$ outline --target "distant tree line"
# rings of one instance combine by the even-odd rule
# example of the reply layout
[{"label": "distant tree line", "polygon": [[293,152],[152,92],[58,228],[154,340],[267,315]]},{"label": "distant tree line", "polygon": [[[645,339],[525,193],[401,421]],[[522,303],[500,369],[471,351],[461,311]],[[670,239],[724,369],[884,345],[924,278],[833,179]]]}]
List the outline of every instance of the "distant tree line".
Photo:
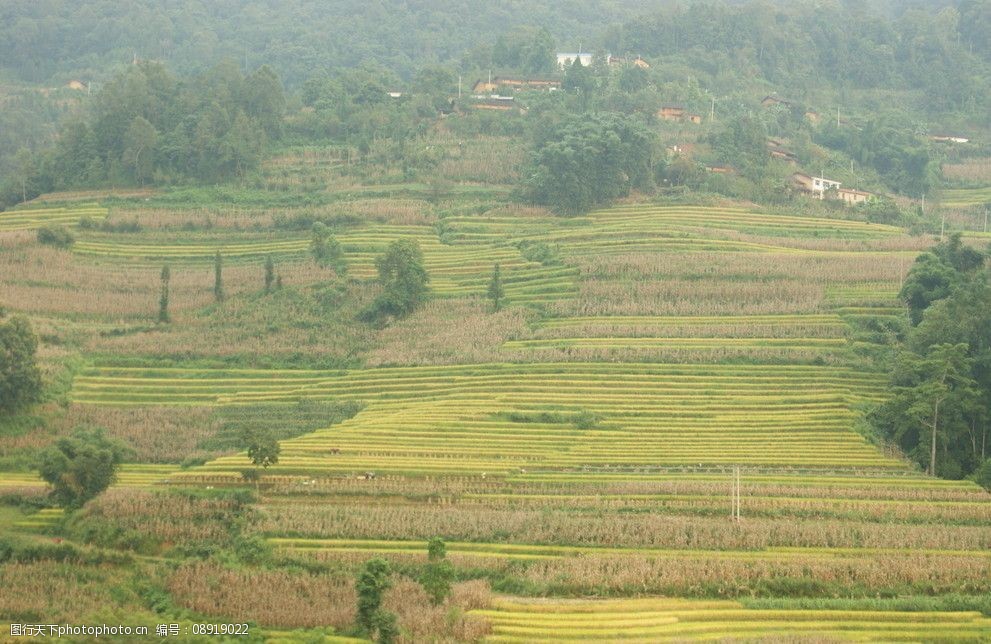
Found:
[{"label": "distant tree line", "polygon": [[181,80],[157,63],[144,62],[128,67],[100,90],[82,115],[64,125],[54,148],[23,158],[0,190],[0,199],[8,205],[47,191],[106,185],[143,185],[186,180],[217,181],[242,175],[257,165],[268,141],[280,138],[285,101],[280,79],[266,66],[244,77],[234,64],[221,64],[202,76]]}]

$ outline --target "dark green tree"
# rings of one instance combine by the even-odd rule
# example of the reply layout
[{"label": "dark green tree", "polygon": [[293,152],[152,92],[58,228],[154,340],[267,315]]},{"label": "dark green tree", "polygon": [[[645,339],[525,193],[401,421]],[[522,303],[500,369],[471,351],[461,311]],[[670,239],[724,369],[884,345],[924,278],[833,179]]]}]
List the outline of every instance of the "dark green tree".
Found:
[{"label": "dark green tree", "polygon": [[27,148],[20,148],[16,153],[13,160],[16,181],[20,189],[20,193],[21,201],[26,201],[28,197],[28,192],[29,184],[36,171],[34,157]]},{"label": "dark green tree", "polygon": [[275,281],[274,262],[271,255],[267,255],[265,265],[265,293],[269,293],[271,290]]},{"label": "dark green tree", "polygon": [[434,605],[440,605],[450,594],[455,572],[453,567],[446,559],[446,547],[444,541],[438,537],[432,537],[428,543],[428,561],[421,579],[421,584]]},{"label": "dark green tree", "polygon": [[382,255],[376,258],[375,262],[382,291],[368,312],[372,318],[393,317],[399,318],[410,314],[429,297],[429,277],[424,266],[423,254],[417,241],[410,239],[394,240]]},{"label": "dark green tree", "polygon": [[160,296],[158,318],[159,323],[166,323],[170,322],[169,305],[169,295],[170,269],[168,265],[164,265],[161,271],[160,278],[161,285],[160,290]]},{"label": "dark green tree", "polygon": [[554,126],[538,129],[531,163],[524,180],[523,193],[533,202],[549,206],[560,213],[577,214],[608,203],[629,193],[631,189],[650,190],[653,180],[653,136],[641,121],[617,114],[604,113],[569,117]]},{"label": "dark green tree", "polygon": [[41,374],[36,361],[36,354],[38,346],[38,339],[26,318],[15,316],[0,325],[0,412],[12,413],[40,400],[42,391]]},{"label": "dark green tree", "polygon": [[222,302],[225,298],[225,294],[223,284],[222,269],[222,257],[220,251],[218,250],[215,255],[214,268],[214,275],[215,279],[214,288],[214,294],[216,302]]},{"label": "dark green tree", "polygon": [[248,457],[255,466],[265,468],[278,463],[281,447],[278,441],[269,429],[264,427],[251,427],[242,434],[242,442]]},{"label": "dark green tree", "polygon": [[135,183],[143,185],[152,179],[155,166],[155,157],[158,140],[158,134],[154,126],[147,120],[141,116],[136,116],[123,134],[123,149],[121,161]]},{"label": "dark green tree", "polygon": [[918,257],[906,277],[899,295],[907,305],[912,323],[917,324],[921,322],[924,311],[935,301],[948,297],[951,291],[960,281],[960,274],[940,259],[936,254],[929,252]]},{"label": "dark green tree", "polygon": [[118,441],[108,439],[102,429],[77,429],[70,437],[64,437],[41,453],[38,468],[40,475],[52,488],[52,496],[59,505],[68,508],[78,508],[101,493],[115,481],[117,467],[129,454],[128,448]]},{"label": "dark green tree", "polygon": [[497,262],[493,268],[492,277],[488,286],[487,294],[493,305],[493,310],[497,312],[501,309],[501,302],[504,295],[504,290],[502,284],[500,272],[500,266]]},{"label": "dark green tree", "polygon": [[948,411],[945,407],[952,406],[959,410],[965,409],[977,397],[976,384],[971,377],[972,362],[968,356],[968,344],[935,344],[925,356],[909,360],[906,368],[914,373],[916,384],[898,392],[908,400],[907,415],[926,430],[928,435],[929,451],[927,462],[927,470],[930,475],[936,475],[938,438],[942,435],[944,444],[949,442],[950,424],[947,420]]},{"label": "dark green tree", "polygon": [[343,253],[343,249],[341,245],[331,233],[330,229],[321,222],[315,222],[312,228],[311,253],[318,265],[325,268],[332,268],[338,276],[345,275],[347,267]]},{"label": "dark green tree", "polygon": [[383,595],[391,586],[390,576],[391,572],[388,562],[380,558],[375,558],[366,562],[359,573],[356,584],[358,598],[357,615],[356,620],[359,627],[370,636],[374,634],[384,619],[380,617]]}]

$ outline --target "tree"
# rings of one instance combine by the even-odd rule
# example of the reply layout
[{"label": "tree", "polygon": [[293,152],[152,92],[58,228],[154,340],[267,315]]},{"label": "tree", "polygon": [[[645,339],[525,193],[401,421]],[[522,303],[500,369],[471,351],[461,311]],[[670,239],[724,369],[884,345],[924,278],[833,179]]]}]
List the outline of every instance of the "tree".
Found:
[{"label": "tree", "polygon": [[275,280],[274,263],[271,255],[266,256],[265,269],[265,292],[266,294],[270,292],[273,286]]},{"label": "tree", "polygon": [[0,324],[0,412],[12,413],[40,400],[42,391],[41,374],[36,362],[36,354],[38,346],[38,340],[26,318],[16,316],[4,323]]},{"label": "tree", "polygon": [[124,147],[121,158],[124,168],[129,171],[133,180],[142,186],[152,177],[155,166],[154,158],[158,141],[158,133],[153,125],[143,117],[137,115],[124,133],[123,142]]},{"label": "tree", "polygon": [[215,255],[214,270],[215,275],[214,292],[215,300],[218,302],[222,302],[225,298],[222,275],[222,257],[220,251],[218,250]]},{"label": "tree", "polygon": [[450,593],[454,574],[454,568],[446,559],[446,547],[443,540],[438,537],[432,537],[428,543],[428,562],[421,580],[421,584],[435,606],[442,603]]},{"label": "tree", "polygon": [[429,297],[429,277],[424,267],[423,255],[418,243],[411,239],[394,240],[382,255],[376,258],[375,262],[379,275],[378,279],[383,291],[373,304],[369,312],[371,318],[380,318],[385,316],[402,317],[411,313]]},{"label": "tree", "polygon": [[278,441],[267,428],[254,428],[246,430],[241,439],[247,452],[248,457],[255,466],[265,468],[278,463],[281,447]]},{"label": "tree", "polygon": [[34,163],[34,159],[30,151],[26,148],[20,148],[15,155],[13,162],[16,179],[19,185],[21,194],[21,201],[27,201],[28,185],[35,171]]},{"label": "tree", "polygon": [[897,394],[905,408],[905,415],[928,434],[914,433],[912,425],[907,425],[899,430],[895,436],[916,436],[912,451],[918,455],[923,441],[929,445],[928,456],[925,460],[928,474],[935,475],[937,470],[937,451],[938,437],[942,436],[947,443],[949,439],[950,419],[956,420],[965,408],[977,396],[976,385],[971,376],[972,361],[968,356],[968,345],[964,343],[935,345],[922,357],[908,352],[902,356],[903,364],[901,368],[909,373],[913,384],[900,388]]},{"label": "tree", "polygon": [[390,568],[388,562],[380,558],[375,558],[366,562],[359,574],[356,584],[358,597],[357,616],[356,620],[360,628],[370,635],[374,634],[387,619],[382,616],[383,611],[381,607],[384,593],[391,587]]},{"label": "tree", "polygon": [[170,322],[170,317],[168,309],[169,303],[169,293],[170,269],[168,265],[164,265],[161,271],[160,277],[161,285],[161,290],[159,306],[158,320],[161,324]]},{"label": "tree", "polygon": [[589,115],[576,115],[565,119],[555,126],[537,129],[532,162],[524,178],[523,191],[526,197],[536,203],[546,205],[564,214],[578,214],[627,195],[631,189],[650,189],[653,179],[653,136],[639,120],[617,114],[606,113]]},{"label": "tree", "polygon": [[338,276],[345,275],[347,266],[343,256],[343,249],[341,245],[331,233],[329,228],[321,222],[315,222],[312,228],[311,253],[319,266],[332,268]]},{"label": "tree", "polygon": [[493,268],[492,277],[487,290],[488,297],[492,300],[494,311],[498,312],[501,307],[501,301],[504,295],[504,292],[501,280],[500,271],[500,266],[497,262]]},{"label": "tree", "polygon": [[52,496],[59,505],[68,508],[78,508],[101,493],[115,481],[117,467],[129,454],[128,448],[118,441],[108,439],[102,428],[90,429],[77,429],[70,437],[63,437],[41,454],[38,469],[41,477],[52,486]]},{"label": "tree", "polygon": [[907,275],[899,294],[902,300],[906,302],[912,323],[916,325],[921,322],[923,313],[932,303],[949,295],[953,287],[959,283],[959,274],[950,266],[945,263],[934,253],[925,253],[918,257]]}]

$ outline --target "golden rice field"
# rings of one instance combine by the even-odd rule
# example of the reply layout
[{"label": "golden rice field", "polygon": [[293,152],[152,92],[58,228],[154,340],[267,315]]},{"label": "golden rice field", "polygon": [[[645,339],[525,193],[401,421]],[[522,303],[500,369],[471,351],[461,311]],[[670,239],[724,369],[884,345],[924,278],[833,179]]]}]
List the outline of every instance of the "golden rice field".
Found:
[{"label": "golden rice field", "polygon": [[34,230],[45,226],[66,225],[73,226],[78,224],[81,219],[86,218],[97,220],[105,219],[108,212],[107,208],[94,203],[59,207],[24,208],[0,212],[0,233],[13,231]]},{"label": "golden rice field", "polygon": [[912,612],[837,610],[784,610],[750,609],[735,601],[705,601],[670,599],[586,600],[525,600],[513,598],[497,598],[490,609],[473,611],[493,623],[493,632],[486,642],[529,642],[598,641],[649,642],[705,640],[842,641],[856,640],[887,641],[985,641],[991,627],[991,619],[978,612]]}]

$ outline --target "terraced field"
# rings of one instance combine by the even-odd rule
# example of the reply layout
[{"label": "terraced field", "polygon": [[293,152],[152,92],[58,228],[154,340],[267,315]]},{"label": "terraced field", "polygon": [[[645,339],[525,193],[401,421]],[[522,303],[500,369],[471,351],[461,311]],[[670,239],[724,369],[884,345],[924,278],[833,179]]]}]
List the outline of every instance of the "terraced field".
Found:
[{"label": "terraced field", "polygon": [[[853,405],[878,398],[882,382],[874,376],[826,367],[769,367],[560,363],[535,365],[481,365],[331,372],[93,369],[77,379],[73,394],[75,402],[102,404],[235,404],[291,402],[298,400],[360,400],[369,406],[346,423],[284,443],[278,473],[345,474],[369,470],[400,474],[479,474],[506,475],[518,470],[640,469],[673,464],[722,463],[902,468],[902,463],[883,456],[849,428],[856,416]],[[195,472],[240,471],[244,465],[243,456],[221,459]],[[595,418],[583,424],[582,413]]]},{"label": "terraced field", "polygon": [[[178,466],[170,465],[142,464],[123,464],[118,473],[115,486],[122,487],[145,487],[163,483],[178,470]],[[0,472],[0,492],[5,488],[23,488],[42,487],[47,484],[33,472]]]},{"label": "terraced field", "polygon": [[[494,263],[501,266],[507,303],[540,303],[569,297],[576,292],[575,279],[578,271],[568,266],[546,266],[524,259],[517,248],[504,243],[469,246],[453,246],[442,244],[432,226],[374,225],[344,232],[336,236],[342,245],[350,276],[371,280],[376,274],[374,258],[383,252],[388,244],[397,239],[412,239],[418,242],[424,254],[425,266],[430,276],[432,291],[441,298],[483,294],[490,278]],[[185,238],[177,242],[172,235],[143,235],[138,241],[124,240],[106,235],[89,235],[73,244],[73,252],[98,260],[119,263],[158,265],[162,263],[211,263],[219,251],[226,261],[261,263],[271,254],[281,261],[304,261],[308,259],[310,241],[308,237],[265,234],[237,234],[227,233]]]},{"label": "terraced field", "polygon": [[947,207],[956,208],[964,208],[986,204],[991,202],[991,186],[979,188],[970,188],[948,189],[942,191],[942,205]]},{"label": "terraced field", "polygon": [[88,218],[94,220],[101,220],[107,217],[107,208],[94,204],[81,204],[63,207],[45,207],[16,209],[0,213],[0,232],[32,230],[46,226],[59,225],[76,226],[82,218]]},{"label": "terraced field", "polygon": [[[372,279],[375,258],[393,239],[417,239],[436,295],[447,299],[484,295],[494,262],[501,265],[512,321],[474,336],[455,323],[438,333],[444,343],[486,343],[484,356],[438,361],[400,352],[352,369],[203,368],[212,362],[152,368],[137,355],[118,362],[104,355],[76,375],[69,398],[78,405],[291,408],[301,401],[361,402],[357,415],[281,442],[280,458],[259,480],[250,535],[267,540],[281,559],[301,564],[323,562],[349,570],[377,554],[410,567],[422,564],[430,537],[444,537],[450,559],[465,575],[485,577],[521,595],[558,597],[545,600],[503,597],[473,614],[492,622],[491,641],[754,639],[827,641],[853,639],[962,641],[989,637],[990,619],[970,610],[991,590],[991,503],[975,483],[931,479],[861,434],[865,410],[885,397],[886,375],[866,369],[864,328],[877,317],[895,325],[906,315],[896,293],[915,255],[932,241],[890,226],[756,212],[739,207],[628,205],[567,220],[513,209],[384,223],[380,219],[338,232],[352,278]],[[218,248],[233,262],[255,263],[271,252],[285,262],[308,261],[306,235],[213,232],[171,239],[161,234],[83,235],[73,252],[90,257],[87,266],[119,263],[210,262]],[[119,486],[241,486],[251,465],[244,454],[227,454],[196,467],[125,468]],[[872,610],[876,598],[961,595],[965,611]],[[850,601],[855,609],[753,608],[747,603],[795,596]],[[729,521],[731,479],[739,469],[741,521]],[[427,326],[415,316],[382,332],[396,335]],[[0,488],[37,485],[32,477],[4,475]],[[627,598],[581,602],[562,598],[589,596]],[[741,598],[742,602],[658,597]]]},{"label": "terraced field", "polygon": [[304,256],[309,250],[310,240],[305,238],[287,239],[274,238],[269,235],[256,235],[238,240],[228,237],[216,243],[191,242],[185,243],[133,243],[116,241],[113,237],[90,235],[75,242],[72,251],[86,256],[119,260],[131,260],[137,263],[188,262],[212,262],[219,251],[225,259],[263,261],[267,255],[288,256]]},{"label": "terraced field", "polygon": [[977,612],[914,612],[835,610],[783,610],[749,609],[734,601],[691,601],[670,599],[620,600],[593,601],[523,600],[505,598],[497,600],[493,609],[476,612],[493,623],[493,633],[486,641],[494,642],[591,641],[657,642],[664,641],[742,639],[809,640],[822,641],[845,640],[918,641],[983,641],[991,627],[991,620]]}]

